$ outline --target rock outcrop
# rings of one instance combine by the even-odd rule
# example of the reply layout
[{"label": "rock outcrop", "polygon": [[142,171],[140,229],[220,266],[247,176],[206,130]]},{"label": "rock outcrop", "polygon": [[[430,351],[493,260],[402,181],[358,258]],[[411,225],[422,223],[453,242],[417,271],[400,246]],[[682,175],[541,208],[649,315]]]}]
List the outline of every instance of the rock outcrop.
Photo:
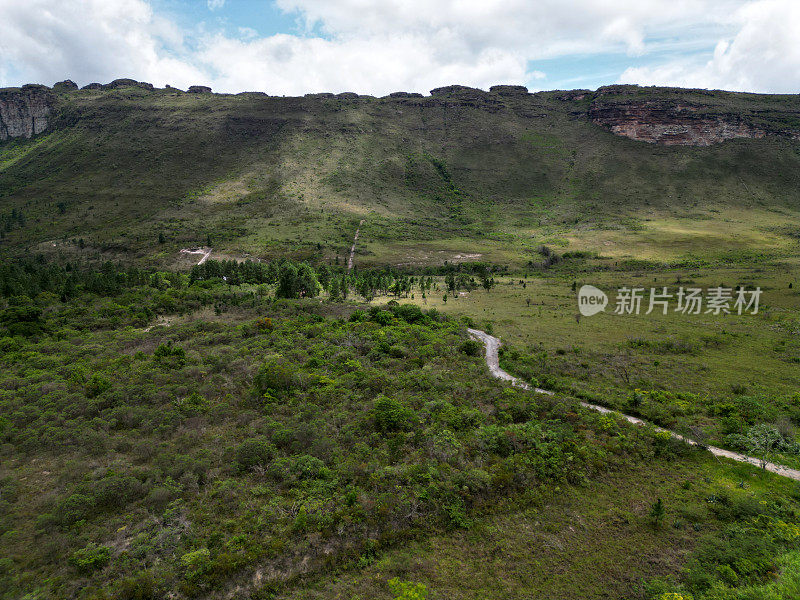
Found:
[{"label": "rock outcrop", "polygon": [[148,90],[153,90],[154,86],[150,83],[137,81],[132,79],[124,78],[114,80],[111,82],[102,86],[103,89],[114,89],[124,87],[136,87]]},{"label": "rock outcrop", "polygon": [[490,93],[497,94],[503,96],[527,96],[529,92],[527,87],[519,85],[496,85],[490,87]]},{"label": "rock outcrop", "polygon": [[399,92],[393,92],[384,97],[388,98],[422,98],[423,96],[421,93],[413,92],[397,91]]},{"label": "rock outcrop", "polygon": [[[508,110],[523,118],[546,118],[547,110],[555,108],[572,119],[591,122],[617,135],[652,144],[694,146],[706,146],[738,138],[780,137],[800,140],[800,95],[767,95],[693,89],[615,85],[602,87],[595,91],[579,90],[529,93],[526,87],[518,85],[494,85],[488,91],[458,84],[432,89],[429,96],[414,92],[393,92],[382,98],[406,106],[451,108],[456,110],[473,109],[490,112]],[[39,84],[0,90],[0,141],[17,137],[29,138],[52,126],[51,112],[65,94],[79,88],[73,81],[65,80],[55,84],[52,90]],[[233,115],[225,126],[232,133],[279,130],[283,124],[257,122],[246,116]],[[91,83],[82,89],[102,92],[128,88],[155,90],[152,84],[131,79],[117,79],[107,84]],[[313,101],[334,98],[351,100],[373,98],[350,92],[335,94],[324,92],[305,95],[305,99]],[[211,94],[209,86],[193,85],[187,91],[193,94]],[[65,120],[59,110],[59,126],[67,126],[80,117],[74,114],[71,121]],[[165,86],[170,96],[179,96],[182,92],[176,88]],[[266,97],[263,92],[243,92],[242,95]],[[287,107],[298,99],[286,98]]]},{"label": "rock outcrop", "polygon": [[29,84],[19,88],[0,89],[0,141],[18,137],[29,138],[44,131],[48,125],[48,121],[54,102],[54,94],[47,86]]},{"label": "rock outcrop", "polygon": [[800,139],[800,128],[785,126],[791,122],[800,122],[800,102],[791,103],[789,95],[782,104],[773,103],[763,107],[750,105],[745,111],[735,106],[742,96],[726,92],[711,92],[707,90],[684,90],[665,88],[640,88],[636,86],[607,86],[597,90],[588,110],[588,119],[618,135],[645,142],[666,145],[706,146],[737,138],[761,138],[770,135]]},{"label": "rock outcrop", "polygon": [[570,102],[573,101],[579,101],[583,100],[588,97],[594,96],[593,92],[587,89],[578,89],[576,90],[572,90],[561,92],[555,96],[557,100]]},{"label": "rock outcrop", "polygon": [[476,88],[459,85],[451,85],[433,89],[429,93],[433,97],[453,98],[463,100],[473,100],[484,99],[489,95],[486,91]]},{"label": "rock outcrop", "polygon": [[736,138],[763,138],[766,132],[745,122],[737,115],[704,115],[700,113],[702,107],[685,103],[652,101],[635,101],[622,104],[604,105],[593,102],[589,109],[589,117],[592,122],[606,127],[616,134],[640,141],[669,145],[705,146]]},{"label": "rock outcrop", "polygon": [[68,91],[77,90],[78,88],[77,84],[71,80],[64,80],[54,84],[52,89],[55,91]]}]

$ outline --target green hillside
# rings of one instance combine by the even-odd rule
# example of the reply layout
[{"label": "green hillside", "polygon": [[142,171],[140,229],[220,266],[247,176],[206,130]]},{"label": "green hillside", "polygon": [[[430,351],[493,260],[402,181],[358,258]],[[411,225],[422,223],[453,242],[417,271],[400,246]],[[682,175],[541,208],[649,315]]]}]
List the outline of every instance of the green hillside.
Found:
[{"label": "green hillside", "polygon": [[[183,245],[211,245],[223,255],[269,257],[286,254],[321,261],[344,255],[359,220],[366,219],[359,251],[364,264],[440,264],[461,254],[478,254],[488,260],[524,263],[541,243],[553,243],[568,250],[592,250],[615,256],[640,256],[644,245],[652,257],[676,258],[700,249],[738,249],[743,243],[782,253],[798,226],[799,142],[775,134],[759,139],[736,139],[707,147],[661,146],[618,137],[586,117],[593,98],[555,93],[500,95],[462,88],[423,98],[322,97],[286,98],[255,94],[219,95],[122,87],[110,90],[56,91],[51,127],[37,138],[0,143],[0,196],[6,217],[14,208],[24,214],[25,227],[13,222],[2,243],[3,253],[35,251],[91,258],[132,258],[162,265],[174,264]],[[791,129],[795,97],[716,93],[695,98],[687,90],[685,102],[705,102],[700,117],[717,118],[720,114]],[[640,89],[647,102],[669,101],[675,90]],[[625,93],[604,93],[602,106],[614,105]]]}]

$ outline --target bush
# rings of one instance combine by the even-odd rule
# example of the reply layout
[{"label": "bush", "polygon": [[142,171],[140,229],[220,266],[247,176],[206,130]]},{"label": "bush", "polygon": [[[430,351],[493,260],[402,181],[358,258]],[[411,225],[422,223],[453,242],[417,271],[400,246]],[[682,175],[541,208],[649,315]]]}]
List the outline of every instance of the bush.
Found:
[{"label": "bush", "polygon": [[236,461],[238,466],[241,471],[250,471],[254,466],[265,465],[271,460],[274,455],[274,448],[266,438],[260,437],[248,439],[237,447],[236,452]]},{"label": "bush", "polygon": [[185,578],[190,580],[198,577],[205,573],[210,564],[210,551],[206,548],[202,548],[197,550],[189,552],[181,556],[180,563],[184,571]]},{"label": "bush", "polygon": [[159,345],[153,355],[153,360],[158,364],[170,368],[180,368],[186,363],[186,355],[183,348],[176,346],[172,346],[171,342]]},{"label": "bush", "polygon": [[471,339],[465,341],[460,345],[459,350],[463,353],[469,356],[477,356],[480,354],[481,346],[480,342]]},{"label": "bush", "polygon": [[94,543],[89,543],[85,548],[75,551],[70,557],[69,562],[81,572],[86,573],[96,570],[105,566],[110,560],[111,551],[109,547],[104,546],[100,546]]},{"label": "bush", "polygon": [[388,311],[380,310],[375,313],[372,317],[373,320],[380,325],[385,326],[390,325],[392,321],[392,313]]},{"label": "bush", "polygon": [[405,350],[401,347],[397,345],[393,345],[389,347],[387,352],[391,357],[396,358],[405,358],[406,354]]},{"label": "bush", "polygon": [[111,475],[102,479],[94,484],[93,491],[96,506],[105,510],[120,509],[125,507],[129,502],[142,495],[142,485],[136,478],[128,476]]},{"label": "bush", "polygon": [[275,478],[283,481],[300,480],[327,479],[330,476],[331,472],[319,458],[305,454],[275,460],[270,469],[270,475]]},{"label": "bush", "polygon": [[110,381],[104,377],[96,373],[94,373],[85,388],[85,393],[88,398],[94,398],[98,396],[109,389],[110,389],[111,385]]},{"label": "bush", "polygon": [[514,450],[514,445],[508,431],[504,427],[497,425],[490,425],[481,428],[478,432],[478,437],[485,451],[494,454],[504,457],[510,456]]},{"label": "bush", "polygon": [[423,584],[400,580],[396,577],[388,581],[389,588],[394,597],[394,600],[426,600],[428,594],[427,587]]},{"label": "bush", "polygon": [[58,504],[55,515],[58,522],[63,525],[67,526],[88,518],[91,514],[94,508],[94,499],[87,495],[75,493],[69,496]]},{"label": "bush", "polygon": [[415,323],[426,320],[426,317],[418,305],[411,304],[404,304],[393,309],[393,312],[397,317],[402,319],[409,323]]},{"label": "bush", "polygon": [[164,596],[159,592],[157,583],[152,574],[148,572],[144,572],[132,577],[125,578],[120,583],[115,597],[119,600],[155,600]]},{"label": "bush", "polygon": [[375,402],[374,414],[376,429],[383,433],[393,432],[406,430],[411,427],[414,416],[414,412],[396,400],[385,396],[380,396]]},{"label": "bush", "polygon": [[268,395],[283,396],[294,387],[296,383],[296,375],[294,370],[279,359],[270,359],[262,365],[254,379],[254,390],[257,396],[262,398]]},{"label": "bush", "polygon": [[187,416],[194,416],[205,413],[208,409],[210,403],[203,396],[196,391],[194,391],[188,396],[177,401],[176,404],[177,409],[183,414]]}]

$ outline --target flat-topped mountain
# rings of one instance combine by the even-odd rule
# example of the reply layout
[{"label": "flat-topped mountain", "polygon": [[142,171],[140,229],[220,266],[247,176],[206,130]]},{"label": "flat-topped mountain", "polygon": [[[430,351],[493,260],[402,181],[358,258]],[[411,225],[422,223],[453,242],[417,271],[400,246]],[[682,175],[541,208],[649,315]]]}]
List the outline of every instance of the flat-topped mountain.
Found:
[{"label": "flat-topped mountain", "polygon": [[[772,95],[656,87],[645,88],[633,85],[613,85],[600,88],[596,91],[578,90],[557,94],[558,100],[580,102],[589,121],[610,129],[614,133],[638,140],[669,145],[692,145],[703,146],[735,138],[758,138],[770,135],[789,137],[793,139],[800,137],[800,95]],[[23,136],[28,138],[47,129],[47,120],[51,107],[58,103],[58,92],[71,92],[79,89],[70,79],[54,84],[52,90],[43,85],[29,84],[20,88],[0,89],[0,140]],[[434,102],[448,101],[489,108],[508,98],[521,99],[552,95],[553,92],[529,93],[527,87],[515,85],[495,85],[489,91],[458,85],[432,89],[428,99]],[[164,90],[156,90],[152,84],[131,79],[117,79],[108,84],[90,83],[82,90],[110,90],[130,88],[177,93],[182,91],[168,85]],[[333,98],[356,100],[376,100],[371,96],[345,92],[340,94],[326,93],[306,94],[305,98],[321,100]],[[424,99],[422,93],[394,92],[379,100],[401,100]],[[187,93],[213,93],[209,86],[193,85],[188,88]]]}]

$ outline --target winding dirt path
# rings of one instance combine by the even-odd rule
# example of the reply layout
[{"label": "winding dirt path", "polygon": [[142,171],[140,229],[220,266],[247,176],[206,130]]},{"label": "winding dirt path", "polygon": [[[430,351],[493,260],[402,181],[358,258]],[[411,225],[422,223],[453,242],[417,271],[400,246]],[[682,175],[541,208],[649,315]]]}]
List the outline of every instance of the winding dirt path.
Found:
[{"label": "winding dirt path", "polygon": [[[468,329],[470,336],[484,343],[486,362],[493,376],[509,382],[518,387],[553,396],[553,392],[539,388],[533,388],[522,380],[509,374],[500,368],[498,351],[501,344],[500,339],[480,330]],[[779,475],[795,480],[800,481],[800,470],[793,469],[788,467],[713,446],[704,447],[715,456],[727,458],[735,461],[748,463]],[[582,402],[581,406],[606,414],[614,414],[619,415],[629,422],[636,425],[644,425],[648,423],[639,418],[621,413],[598,405]],[[673,437],[694,446],[701,446],[696,441],[661,427],[655,426],[656,431],[667,432]]]},{"label": "winding dirt path", "polygon": [[356,248],[356,244],[359,238],[360,228],[363,224],[365,220],[363,218],[359,223],[359,225],[355,233],[354,239],[351,248],[348,261],[348,271],[352,270],[353,266],[355,249]]}]

